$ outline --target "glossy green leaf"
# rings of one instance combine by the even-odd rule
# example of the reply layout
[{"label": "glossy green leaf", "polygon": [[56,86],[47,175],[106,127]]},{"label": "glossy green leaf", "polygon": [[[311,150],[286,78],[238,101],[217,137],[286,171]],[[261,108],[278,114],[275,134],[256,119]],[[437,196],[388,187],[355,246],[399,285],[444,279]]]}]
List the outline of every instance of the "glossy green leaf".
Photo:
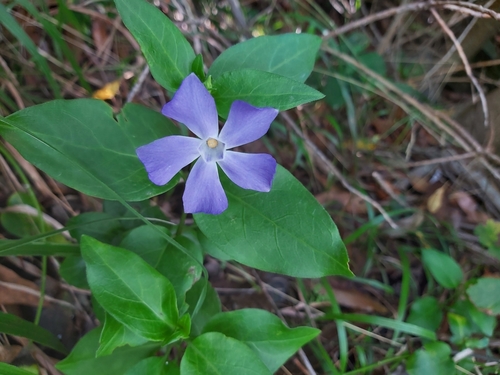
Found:
[{"label": "glossy green leaf", "polygon": [[0,332],[6,334],[19,336],[27,338],[45,346],[49,347],[63,353],[67,353],[67,350],[59,340],[48,331],[41,327],[11,314],[0,312]]},{"label": "glossy green leaf", "polygon": [[180,305],[184,300],[185,294],[201,276],[201,270],[203,258],[200,248],[184,237],[177,238],[178,242],[189,250],[193,257],[193,259],[168,243],[167,241],[158,231],[162,231],[169,236],[169,230],[163,227],[157,226],[157,230],[149,226],[141,226],[130,231],[121,242],[120,246],[124,248],[132,251],[138,255],[170,281],[174,288]]},{"label": "glossy green leaf", "polygon": [[220,176],[229,202],[229,208],[219,215],[195,214],[194,218],[203,234],[222,251],[238,262],[257,269],[297,277],[311,278],[332,275],[352,276],[348,266],[347,252],[336,227],[330,216],[305,187],[286,170],[279,165],[270,193],[262,193],[242,189],[230,182],[226,176]]},{"label": "glossy green leaf", "polygon": [[13,366],[6,363],[0,362],[0,374],[5,375],[32,375],[34,374],[30,371],[24,370],[24,369]]},{"label": "glossy green leaf", "polygon": [[[174,133],[177,129],[167,118],[156,112],[134,104],[125,105],[118,124],[114,119],[111,107],[102,101],[90,99],[58,100],[27,108],[6,118],[0,118],[0,134],[9,142],[30,162],[57,180],[86,194],[107,199],[117,199],[117,194],[126,200],[134,201],[143,200],[166,191],[175,185],[175,179],[165,186],[155,186],[149,180],[144,167],[135,154],[136,148],[154,140]],[[134,113],[134,122],[126,120]],[[142,122],[136,121],[136,117],[142,117]]]},{"label": "glossy green leaf", "polygon": [[[108,214],[117,219],[122,227],[129,230],[145,224],[142,220],[137,219],[137,216],[121,203],[117,201],[105,200],[103,203],[103,209],[104,213]],[[143,200],[145,201],[133,202],[128,202],[132,208],[139,212],[144,217],[150,219],[156,219],[164,221],[168,219],[158,206],[153,204],[150,200]]]},{"label": "glossy green leaf", "polygon": [[204,329],[204,332],[219,332],[243,342],[252,348],[269,370],[273,373],[279,369],[298,349],[318,335],[321,331],[317,329],[309,327],[298,327],[293,329],[286,327],[278,317],[264,310],[258,309],[244,309],[235,311],[220,313],[211,319]]},{"label": "glossy green leaf", "polygon": [[182,81],[191,71],[191,67],[195,54],[192,48],[180,31],[162,12],[151,4],[143,0],[115,0],[116,6],[122,18],[124,23],[138,42],[145,57],[148,62],[152,75],[158,83],[170,91],[176,91]]},{"label": "glossy green leaf", "polygon": [[81,255],[70,255],[65,258],[62,262],[59,269],[59,273],[62,278],[68,283],[79,288],[86,289],[90,288],[87,281],[86,274],[86,266],[84,261]]},{"label": "glossy green leaf", "polygon": [[86,212],[68,219],[67,226],[68,227],[74,228],[69,230],[72,237],[79,242],[82,235],[88,235],[102,242],[110,243],[118,232],[122,229],[120,221],[109,214],[102,212]]},{"label": "glossy green leaf", "polygon": [[0,214],[0,223],[4,229],[12,235],[20,238],[29,237],[40,233],[37,223],[37,217],[21,213],[7,211]]},{"label": "glossy green leaf", "polygon": [[489,313],[495,315],[500,315],[500,279],[496,278],[491,278],[483,277],[478,280],[476,284],[472,285],[467,289],[467,293],[471,301],[479,308],[485,310]]},{"label": "glossy green leaf", "polygon": [[203,334],[195,339],[187,348],[181,362],[181,375],[218,375],[227,374],[250,375],[270,375],[272,374],[255,353],[255,352],[242,342],[217,332],[211,332]]},{"label": "glossy green leaf", "polygon": [[225,253],[213,242],[208,239],[204,234],[199,231],[198,232],[198,237],[200,244],[203,248],[204,252],[217,259],[221,261],[227,261],[232,260],[232,257]]},{"label": "glossy green leaf", "polygon": [[198,54],[193,61],[191,69],[202,82],[206,81],[206,77],[204,72],[203,57],[201,54]]},{"label": "glossy green leaf", "polygon": [[459,265],[455,260],[445,253],[431,249],[422,249],[422,260],[425,266],[440,285],[450,289],[455,288],[459,285],[463,278],[463,274]]},{"label": "glossy green leaf", "polygon": [[99,341],[100,343],[99,347],[96,353],[97,357],[105,356],[113,353],[116,348],[128,345],[132,347],[138,346],[146,343],[148,340],[136,334],[128,328],[119,322],[109,314],[105,314],[105,320]]},{"label": "glossy green leaf", "polygon": [[145,359],[141,361],[129,370],[125,375],[180,375],[180,370],[179,366],[173,363],[166,363],[165,358],[161,357],[151,357]]},{"label": "glossy green leaf", "polygon": [[443,312],[436,298],[430,296],[426,296],[416,300],[411,306],[409,315],[407,319],[407,322],[427,329],[435,332],[440,325],[443,317]]},{"label": "glossy green leaf", "polygon": [[318,100],[324,98],[323,94],[304,84],[279,75],[257,70],[248,69],[232,71],[222,74],[218,79],[214,80],[212,94],[216,102],[219,115],[226,118],[232,102],[236,100],[241,100],[258,107],[272,107],[281,111],[296,107],[296,106]]},{"label": "glossy green leaf", "polygon": [[455,366],[453,361],[450,356],[451,354],[451,349],[445,342],[432,342],[424,345],[424,348],[416,351],[408,360],[406,365],[406,369],[410,375],[450,374],[455,374]]},{"label": "glossy green leaf", "polygon": [[[213,287],[203,278],[194,284],[192,289],[187,292],[186,297],[186,303],[190,306],[188,311],[192,318],[191,337],[195,337],[201,334],[206,324],[212,317],[221,312],[221,303],[217,293]],[[196,315],[192,316],[201,294],[204,287],[206,287],[206,294],[201,308],[197,311]]]},{"label": "glossy green leaf", "polygon": [[82,236],[81,243],[81,249],[83,257],[87,265],[87,278],[93,294],[101,306],[117,320],[139,335],[153,341],[168,341],[177,337],[189,335],[189,322],[184,319],[179,319],[175,294],[172,284],[163,276],[137,255],[127,250],[102,243],[90,237]]},{"label": "glossy green leaf", "polygon": [[152,355],[158,348],[158,344],[149,343],[139,347],[130,347],[128,346],[116,349],[111,355],[96,358],[96,354],[99,344],[99,339],[101,332],[101,327],[97,327],[81,338],[71,352],[70,355],[56,365],[56,368],[66,375],[123,375],[133,366],[143,359]]},{"label": "glossy green leaf", "polygon": [[300,34],[289,33],[275,36],[262,36],[257,38],[253,38],[241,43],[236,44],[225,51],[212,63],[208,73],[215,78],[217,78],[226,72],[243,69],[252,69],[264,71],[284,76],[299,82],[304,82],[310,74],[314,66],[317,54],[322,41],[320,37],[313,35],[304,33]]},{"label": "glossy green leaf", "polygon": [[[120,225],[120,221],[109,214],[101,212],[88,212],[70,218],[67,223],[67,227],[72,228],[69,231],[72,237],[79,241],[82,235],[87,235],[106,243],[112,243],[113,238],[125,229]],[[86,289],[90,288],[87,281],[86,274],[86,266],[82,256],[78,255],[76,256],[68,256],[61,264],[59,271],[60,275],[70,284],[80,288]]]}]

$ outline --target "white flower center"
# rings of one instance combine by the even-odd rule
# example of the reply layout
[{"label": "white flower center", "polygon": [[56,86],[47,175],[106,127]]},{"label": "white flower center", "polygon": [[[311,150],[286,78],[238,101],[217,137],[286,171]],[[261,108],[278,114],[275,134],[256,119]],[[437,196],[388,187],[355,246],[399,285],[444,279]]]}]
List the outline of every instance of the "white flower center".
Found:
[{"label": "white flower center", "polygon": [[225,144],[222,142],[214,138],[209,138],[205,141],[202,141],[198,149],[202,158],[207,162],[215,162],[223,159],[225,150]]}]

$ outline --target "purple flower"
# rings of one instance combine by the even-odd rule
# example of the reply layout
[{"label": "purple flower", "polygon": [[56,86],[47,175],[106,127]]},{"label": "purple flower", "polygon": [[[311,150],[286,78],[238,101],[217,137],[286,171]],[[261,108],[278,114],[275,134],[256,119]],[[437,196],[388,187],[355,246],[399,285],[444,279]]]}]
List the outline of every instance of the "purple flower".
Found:
[{"label": "purple flower", "polygon": [[263,192],[269,192],[276,169],[276,160],[268,154],[247,154],[228,150],[260,139],[268,130],[272,121],[277,117],[278,110],[271,108],[258,108],[242,101],[234,101],[232,105],[225,125],[219,134],[218,116],[214,99],[195,74],[190,74],[183,82],[171,101],[163,107],[162,114],[186,125],[198,138],[181,136],[170,136],[156,140],[149,144],[139,147],[136,151],[139,158],[144,165],[150,180],[157,185],[165,185],[184,167],[197,159],[187,179],[183,199],[185,213],[199,213],[220,214],[227,208],[228,202],[218,176],[217,164],[235,184],[243,188]]}]

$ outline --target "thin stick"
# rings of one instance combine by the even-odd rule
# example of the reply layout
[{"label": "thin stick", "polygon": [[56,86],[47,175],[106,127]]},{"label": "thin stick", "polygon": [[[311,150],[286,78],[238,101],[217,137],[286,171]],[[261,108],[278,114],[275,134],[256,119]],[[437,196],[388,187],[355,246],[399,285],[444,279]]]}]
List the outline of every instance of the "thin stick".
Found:
[{"label": "thin stick", "polygon": [[466,73],[475,87],[478,92],[481,102],[484,118],[484,125],[486,128],[489,124],[489,113],[488,106],[485,94],[482,88],[476,78],[473,74],[469,63],[466,55],[460,43],[457,39],[454,34],[439,14],[435,9],[431,9],[432,14],[443,30],[451,39],[464,65]]},{"label": "thin stick", "polygon": [[372,175],[375,180],[384,191],[393,199],[403,207],[407,207],[408,205],[405,201],[398,196],[396,194],[393,190],[392,188],[383,178],[378,172],[374,171]]},{"label": "thin stick", "polygon": [[470,152],[462,154],[449,156],[432,159],[406,163],[406,166],[411,167],[425,166],[428,165],[438,164],[450,162],[467,159],[472,158],[477,156],[478,155],[474,152]]},{"label": "thin stick", "polygon": [[459,1],[431,1],[406,4],[370,15],[359,20],[349,23],[330,32],[323,37],[323,39],[327,39],[341,35],[358,28],[383,19],[405,12],[424,10],[431,8],[440,7],[446,9],[462,12],[474,17],[483,18],[492,18],[500,20],[500,14],[482,6]]},{"label": "thin stick", "polygon": [[281,115],[292,129],[306,144],[322,163],[323,167],[337,178],[347,190],[356,195],[377,209],[392,228],[397,230],[398,226],[388,214],[379,203],[350,185],[348,181],[331,161],[319,150],[315,144],[305,137],[287,112],[283,112]]},{"label": "thin stick", "polygon": [[148,64],[145,64],[145,65],[138,79],[129,93],[127,97],[126,102],[128,103],[132,101],[139,91],[145,80],[150,70]]}]

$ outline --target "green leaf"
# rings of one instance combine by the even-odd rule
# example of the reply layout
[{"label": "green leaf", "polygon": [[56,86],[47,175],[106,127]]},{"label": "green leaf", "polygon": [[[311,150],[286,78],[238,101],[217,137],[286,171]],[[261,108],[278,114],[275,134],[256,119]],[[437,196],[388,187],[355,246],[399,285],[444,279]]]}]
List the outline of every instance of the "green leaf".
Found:
[{"label": "green leaf", "polygon": [[150,356],[158,349],[158,344],[154,344],[150,343],[139,347],[125,347],[116,349],[111,355],[96,358],[96,354],[99,344],[99,339],[101,332],[101,327],[97,327],[81,338],[73,349],[70,355],[56,365],[56,368],[66,375],[123,375],[133,366],[141,360]]},{"label": "green leaf", "polygon": [[492,255],[500,259],[500,222],[489,219],[486,224],[478,225],[473,232],[477,235],[480,242],[483,246],[485,246]]},{"label": "green leaf", "polygon": [[[117,200],[117,194],[126,200],[132,201],[143,200],[166,191],[175,185],[175,179],[165,186],[154,186],[149,180],[144,167],[135,154],[136,148],[159,138],[173,134],[176,128],[167,118],[156,112],[137,105],[125,105],[118,124],[114,119],[111,107],[102,101],[91,99],[58,100],[27,108],[5,118],[0,118],[0,134],[9,142],[30,162],[57,180],[86,194],[102,198]],[[142,121],[128,122],[131,112],[135,117],[141,117]]]},{"label": "green leaf", "polygon": [[102,242],[110,243],[117,234],[122,228],[119,220],[115,218],[111,215],[103,212],[87,212],[70,218],[67,223],[67,226],[73,228],[69,230],[72,237],[78,241],[80,241],[81,236],[84,235],[90,236]]},{"label": "green leaf", "polygon": [[347,253],[336,226],[330,216],[305,187],[286,170],[279,165],[270,193],[263,193],[241,189],[224,176],[220,176],[230,204],[228,209],[219,215],[195,214],[194,218],[203,234],[222,251],[238,262],[257,269],[296,277],[311,278],[333,275],[353,276],[348,267]]},{"label": "green leaf", "polygon": [[[16,237],[23,238],[28,237],[39,234],[40,230],[37,224],[37,217],[35,216],[14,212],[7,212],[0,213],[0,223],[3,228],[12,235]],[[47,231],[48,228],[44,225],[44,230],[42,231]]]},{"label": "green leaf", "polygon": [[[174,287],[179,305],[183,303],[185,294],[201,276],[201,266],[203,258],[200,248],[184,237],[177,238],[178,242],[189,250],[195,259],[190,257],[168,243],[159,231],[163,232],[168,235],[170,231],[163,227],[157,226],[158,231],[149,226],[141,226],[130,231],[120,244],[120,247],[133,251],[169,280]],[[199,263],[194,260],[198,259]]]},{"label": "green leaf", "polygon": [[0,312],[0,332],[6,334],[24,337],[43,345],[56,350],[62,353],[67,353],[67,350],[59,340],[48,331],[41,327],[11,314]]},{"label": "green leaf", "polygon": [[86,266],[84,261],[81,255],[71,255],[66,257],[60,266],[59,273],[62,278],[71,285],[84,289],[88,289],[90,288],[87,281],[86,274]]},{"label": "green leaf", "polygon": [[[103,203],[103,209],[104,213],[109,214],[117,220],[119,220],[120,224],[126,231],[144,225],[143,221],[136,218],[138,217],[120,202],[116,201],[105,200]],[[133,202],[128,202],[132,208],[138,212],[144,217],[150,219],[157,219],[161,221],[165,221],[168,219],[157,205],[152,205],[151,200],[143,200],[145,201]]]},{"label": "green leaf", "polygon": [[188,346],[184,355],[181,361],[181,375],[216,375],[227,374],[250,375],[270,375],[272,374],[251,348],[240,341],[227,337],[220,333],[214,332],[205,333],[198,337]]},{"label": "green leaf", "polygon": [[195,57],[195,53],[190,45],[176,26],[157,8],[143,0],[115,0],[116,6],[122,18],[124,23],[138,42],[145,57],[148,63],[152,74],[156,81],[165,88],[170,91],[175,92],[183,80],[191,71],[191,65]]},{"label": "green leaf", "polygon": [[184,319],[179,319],[175,294],[174,290],[170,282],[137,255],[129,251],[102,243],[90,237],[83,236],[81,242],[82,255],[87,265],[87,278],[93,294],[101,306],[117,320],[139,335],[152,341],[168,341],[188,335],[189,330],[189,322]]},{"label": "green leaf", "polygon": [[500,241],[500,222],[489,219],[486,223],[477,226],[474,231],[475,235],[477,235],[479,240],[482,245],[488,248],[491,247],[498,246]]},{"label": "green leaf", "polygon": [[322,41],[320,37],[306,33],[298,34],[290,33],[276,36],[263,36],[251,39],[235,45],[229,48],[220,55],[212,64],[209,70],[208,74],[216,78],[226,72],[243,69],[253,69],[281,75],[296,81],[304,82],[310,74],[314,66],[317,54]]},{"label": "green leaf", "polygon": [[159,357],[150,357],[141,361],[127,372],[126,375],[180,375],[180,371],[179,366],[174,363],[165,364],[165,358]]},{"label": "green leaf", "polygon": [[221,312],[221,303],[217,293],[213,287],[203,277],[195,284],[192,289],[187,292],[186,297],[186,302],[189,306],[189,314],[192,316],[203,289],[205,286],[207,289],[205,298],[201,307],[196,314],[192,317],[191,338],[200,335],[208,321],[217,314]]},{"label": "green leaf", "polygon": [[203,56],[200,54],[198,54],[193,61],[191,69],[202,82],[206,81],[206,77],[204,71],[203,60]]},{"label": "green leaf", "polygon": [[[466,299],[459,299],[450,307],[450,312],[459,316],[463,316],[466,320],[467,327],[462,330],[467,332],[463,338],[468,339],[475,334],[483,334],[488,336],[492,336],[497,323],[496,318],[481,311],[472,303]],[[450,328],[453,333],[453,327],[450,320]]]},{"label": "green leaf", "polygon": [[455,288],[459,285],[463,278],[463,273],[458,263],[448,255],[439,251],[431,249],[422,249],[422,260],[425,266],[440,285],[449,289]]},{"label": "green leaf", "polygon": [[215,243],[211,241],[200,231],[198,231],[198,237],[200,244],[203,248],[204,252],[215,258],[216,258],[221,261],[228,261],[232,260],[232,257],[222,251]]},{"label": "green leaf", "polygon": [[424,348],[416,351],[408,360],[406,367],[406,369],[410,375],[450,374],[455,374],[455,366],[453,361],[450,357],[451,351],[450,347],[444,342],[432,342],[424,345]]},{"label": "green leaf", "polygon": [[6,363],[0,362],[0,374],[5,375],[32,375],[34,374],[30,371],[24,370],[24,369],[13,366]]},{"label": "green leaf", "polygon": [[128,328],[120,323],[109,314],[105,314],[105,320],[99,341],[100,345],[96,353],[96,357],[106,356],[113,353],[116,348],[128,345],[132,347],[141,345],[146,343],[147,339],[137,335]]},{"label": "green leaf", "polygon": [[272,107],[282,111],[310,102],[324,98],[323,94],[302,83],[293,80],[279,75],[257,70],[245,69],[223,73],[218,79],[214,80],[212,94],[216,102],[219,115],[226,118],[232,102],[236,100],[241,100],[258,107]]},{"label": "green leaf", "polygon": [[256,309],[243,309],[237,311],[221,313],[212,318],[204,328],[204,332],[218,332],[243,342],[253,349],[262,361],[272,373],[276,372],[298,349],[318,335],[321,331],[315,328],[307,327],[288,328],[284,324],[278,317],[264,310]]},{"label": "green leaf", "polygon": [[436,298],[430,296],[426,296],[416,300],[412,305],[410,309],[410,313],[407,319],[407,322],[427,329],[435,332],[440,325],[443,317],[443,312]]},{"label": "green leaf", "polygon": [[470,299],[478,308],[482,309],[487,310],[488,313],[495,315],[500,315],[500,279],[496,278],[488,278],[484,277],[479,279],[475,285],[471,285],[467,290],[467,293]]},{"label": "green leaf", "polygon": [[[67,227],[71,228],[69,231],[72,237],[79,241],[82,235],[87,235],[102,242],[109,243],[113,243],[113,239],[125,230],[118,219],[110,214],[102,212],[88,212],[70,218],[67,223]],[[61,276],[70,284],[80,288],[86,289],[90,288],[87,281],[86,274],[86,266],[82,256],[68,256],[62,263],[59,271]]]},{"label": "green leaf", "polygon": [[471,325],[464,316],[450,312],[447,315],[448,322],[451,333],[452,331],[452,336],[450,342],[457,344],[463,342],[463,340],[472,335],[472,330]]}]

